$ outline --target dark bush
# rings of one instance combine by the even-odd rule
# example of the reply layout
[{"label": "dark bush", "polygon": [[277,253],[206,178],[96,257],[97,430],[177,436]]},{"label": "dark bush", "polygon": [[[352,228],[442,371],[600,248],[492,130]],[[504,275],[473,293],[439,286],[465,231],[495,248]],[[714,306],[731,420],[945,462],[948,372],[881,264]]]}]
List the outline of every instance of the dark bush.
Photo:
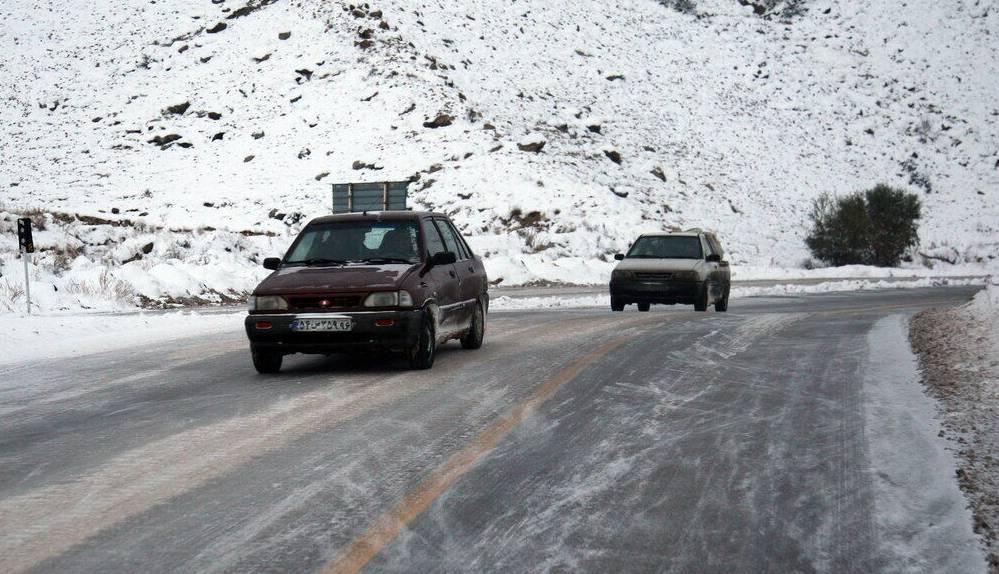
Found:
[{"label": "dark bush", "polygon": [[882,184],[864,192],[857,192],[844,197],[834,198],[828,194],[821,195],[814,203],[809,216],[814,226],[806,241],[807,245],[815,257],[833,265],[862,264],[880,266],[895,266],[899,264],[906,252],[918,244],[918,221],[921,216],[921,203],[916,195]]}]

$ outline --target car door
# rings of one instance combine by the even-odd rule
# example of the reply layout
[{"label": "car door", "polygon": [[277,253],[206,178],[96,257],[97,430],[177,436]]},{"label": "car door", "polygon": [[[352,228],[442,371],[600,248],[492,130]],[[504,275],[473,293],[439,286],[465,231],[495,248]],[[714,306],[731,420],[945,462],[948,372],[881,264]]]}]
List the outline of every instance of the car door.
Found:
[{"label": "car door", "polygon": [[[457,324],[459,316],[460,296],[458,275],[453,264],[444,264],[431,267],[423,278],[423,282],[429,286],[431,296],[436,302],[439,312],[437,337],[446,336],[460,328]],[[424,241],[427,251],[428,260],[436,254],[447,252],[447,248],[436,225],[429,219],[424,219],[423,224]]]},{"label": "car door", "polygon": [[481,296],[486,294],[488,289],[488,278],[482,260],[473,253],[467,242],[451,221],[448,221],[467,257],[461,268],[463,273],[462,282],[463,298],[478,300]]},{"label": "car door", "polygon": [[[707,278],[710,288],[710,296],[712,300],[719,300],[723,298],[724,287],[723,274],[720,262],[706,261],[708,268]],[[713,254],[721,255],[715,252],[711,244],[705,236],[701,236],[702,248],[706,258]]]},{"label": "car door", "polygon": [[[722,260],[719,264],[719,274],[720,282],[723,286],[723,292],[727,293],[730,289],[731,277],[731,268],[729,262]],[[712,250],[712,252],[717,254],[721,257],[724,257],[724,251],[719,241],[715,235],[710,233],[705,235],[706,239]]]},{"label": "car door", "polygon": [[440,218],[434,218],[434,222],[440,232],[447,250],[455,254],[456,260],[454,267],[458,282],[458,304],[455,310],[455,329],[466,329],[471,321],[473,307],[476,297],[474,293],[475,287],[473,275],[467,271],[470,255],[465,249],[457,233],[447,220]]}]

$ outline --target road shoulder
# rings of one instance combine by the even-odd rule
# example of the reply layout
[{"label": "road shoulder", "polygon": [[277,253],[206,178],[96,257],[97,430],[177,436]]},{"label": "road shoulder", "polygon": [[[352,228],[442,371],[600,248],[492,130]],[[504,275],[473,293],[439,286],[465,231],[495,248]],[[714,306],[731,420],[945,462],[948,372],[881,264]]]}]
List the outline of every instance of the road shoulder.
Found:
[{"label": "road shoulder", "polygon": [[892,315],[878,321],[868,335],[870,353],[864,379],[865,429],[878,525],[878,546],[888,572],[985,572],[985,566],[977,537],[972,532],[971,517],[954,477],[955,459],[938,435],[940,426],[934,414],[934,402],[923,393],[919,385],[916,359],[907,342],[904,315]]},{"label": "road shoulder", "polygon": [[999,574],[999,362],[996,358],[999,354],[999,286],[993,283],[978,295],[973,302],[958,308],[928,310],[913,318],[910,335],[913,348],[918,352],[923,382],[928,393],[935,398],[943,427],[940,434],[948,439],[949,448],[956,454],[958,463],[957,478],[974,514],[974,529],[987,547],[989,570],[992,574]]}]

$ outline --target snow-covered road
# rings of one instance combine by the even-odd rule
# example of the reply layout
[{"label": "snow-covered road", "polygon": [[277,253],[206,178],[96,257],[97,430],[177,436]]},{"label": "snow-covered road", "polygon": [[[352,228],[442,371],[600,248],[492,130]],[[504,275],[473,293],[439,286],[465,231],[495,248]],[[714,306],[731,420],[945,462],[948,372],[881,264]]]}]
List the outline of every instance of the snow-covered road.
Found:
[{"label": "snow-covered road", "polygon": [[[741,572],[778,571],[984,571],[984,562],[954,480],[954,468],[936,435],[911,365],[902,320],[921,309],[966,302],[976,287],[948,287],[742,299],[726,315],[660,307],[649,313],[578,309],[494,313],[483,349],[469,352],[448,344],[432,370],[415,372],[383,359],[289,357],[281,375],[256,376],[239,329],[99,354],[0,366],[0,570],[133,572],[186,571],[696,571]],[[898,454],[915,447],[933,464],[910,470]],[[913,532],[914,525],[929,531],[946,524],[946,538]]]}]

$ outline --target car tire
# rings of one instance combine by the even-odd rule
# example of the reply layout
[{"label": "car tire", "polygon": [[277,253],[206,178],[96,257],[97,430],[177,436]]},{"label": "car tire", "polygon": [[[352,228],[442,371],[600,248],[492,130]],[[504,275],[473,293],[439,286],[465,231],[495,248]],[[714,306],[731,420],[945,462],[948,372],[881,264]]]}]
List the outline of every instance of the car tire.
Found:
[{"label": "car tire", "polygon": [[283,355],[275,352],[259,351],[251,351],[253,364],[258,373],[265,374],[272,374],[280,371],[283,361]]},{"label": "car tire", "polygon": [[716,312],[726,312],[728,307],[729,297],[729,291],[730,290],[726,289],[721,299],[715,303],[714,307]]},{"label": "car tire", "polygon": [[468,333],[460,339],[462,347],[469,350],[479,349],[482,345],[484,339],[485,327],[485,316],[481,303],[476,303]]},{"label": "car tire", "polygon": [[638,303],[637,306],[639,311],[642,312],[646,312],[650,311],[651,305],[650,303]]},{"label": "car tire", "polygon": [[620,312],[624,310],[625,304],[616,298],[612,297],[611,300],[611,307],[612,311],[616,312]]},{"label": "car tire", "polygon": [[420,327],[420,334],[415,348],[411,350],[409,362],[410,368],[420,370],[430,369],[433,366],[437,347],[436,336],[433,317],[428,313],[424,317]]},{"label": "car tire", "polygon": [[699,312],[703,312],[707,311],[709,294],[708,293],[708,286],[706,282],[702,284],[702,285],[698,293],[697,299],[694,304],[694,309]]}]

